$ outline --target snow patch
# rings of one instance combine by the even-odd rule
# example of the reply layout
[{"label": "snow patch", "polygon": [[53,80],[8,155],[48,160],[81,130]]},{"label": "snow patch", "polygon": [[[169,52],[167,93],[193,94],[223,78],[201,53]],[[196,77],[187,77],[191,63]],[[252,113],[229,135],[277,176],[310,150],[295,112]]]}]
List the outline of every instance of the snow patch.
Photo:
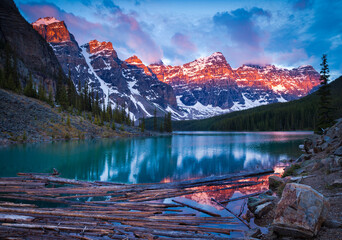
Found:
[{"label": "snow patch", "polygon": [[37,26],[43,25],[47,25],[58,22],[62,22],[54,17],[46,17],[44,18],[40,18],[35,22],[31,24]]}]

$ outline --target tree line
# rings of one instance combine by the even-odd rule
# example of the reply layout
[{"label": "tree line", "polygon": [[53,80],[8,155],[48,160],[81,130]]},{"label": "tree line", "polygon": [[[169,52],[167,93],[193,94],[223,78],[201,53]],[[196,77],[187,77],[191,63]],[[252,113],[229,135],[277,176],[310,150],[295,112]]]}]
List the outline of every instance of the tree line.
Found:
[{"label": "tree line", "polygon": [[[3,68],[0,67],[0,88],[11,90],[19,94],[24,94],[25,96],[38,99],[47,103],[53,107],[58,106],[61,110],[80,115],[85,114],[87,118],[95,124],[103,126],[106,121],[114,131],[116,128],[116,123],[121,124],[120,130],[123,130],[122,124],[130,126],[134,126],[134,120],[126,109],[125,103],[120,106],[116,102],[114,110],[109,102],[105,105],[105,99],[101,98],[99,93],[89,86],[87,82],[82,83],[79,81],[76,88],[71,78],[71,74],[70,69],[67,78],[62,69],[59,69],[58,75],[55,77],[56,81],[56,88],[55,95],[53,95],[52,89],[47,89],[43,82],[35,83],[31,73],[29,73],[27,78],[24,78],[24,87],[22,87],[18,70],[18,64],[17,57],[8,44],[1,43],[0,49],[4,50],[5,60]],[[171,113],[165,114],[164,122],[154,128],[155,131],[166,132],[172,132]],[[145,116],[139,120],[138,128],[140,128],[141,132],[145,132]],[[156,109],[154,112],[154,116],[156,119]]]}]

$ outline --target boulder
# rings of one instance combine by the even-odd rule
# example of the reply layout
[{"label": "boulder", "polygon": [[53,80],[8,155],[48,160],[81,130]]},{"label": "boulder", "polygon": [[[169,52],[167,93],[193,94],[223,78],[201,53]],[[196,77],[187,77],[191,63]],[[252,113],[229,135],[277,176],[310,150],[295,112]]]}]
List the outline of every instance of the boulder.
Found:
[{"label": "boulder", "polygon": [[342,156],[342,146],[341,146],[335,150],[334,154],[338,156]]},{"label": "boulder", "polygon": [[311,172],[318,170],[323,168],[324,166],[322,162],[318,161],[319,162],[315,162],[312,167]]},{"label": "boulder", "polygon": [[342,186],[342,179],[337,179],[335,180],[334,181],[331,185],[330,183],[330,187],[337,188],[341,188]]},{"label": "boulder", "polygon": [[274,201],[276,198],[277,197],[266,195],[268,194],[261,194],[257,197],[249,197],[248,200],[247,205],[249,210],[253,213],[254,213],[257,207],[258,206],[265,203]]},{"label": "boulder", "polygon": [[310,149],[313,147],[313,143],[312,139],[306,138],[304,141],[304,149],[306,153],[309,153]]},{"label": "boulder", "polygon": [[256,218],[260,218],[266,214],[271,210],[272,210],[275,204],[273,203],[275,202],[267,202],[263,204],[257,206],[255,212],[254,210],[254,214]]},{"label": "boulder", "polygon": [[321,145],[321,150],[323,151],[327,149],[329,145],[330,144],[326,142]]},{"label": "boulder", "polygon": [[342,157],[336,156],[335,155],[334,161],[336,166],[338,166],[342,167]]},{"label": "boulder", "polygon": [[278,235],[285,236],[289,236],[295,238],[308,238],[316,236],[323,222],[325,221],[329,205],[324,196],[309,186],[295,183],[288,183],[285,187],[280,201],[277,207],[273,224],[273,229]]},{"label": "boulder", "polygon": [[249,230],[245,232],[245,237],[247,237],[247,239],[254,238],[261,238],[262,234],[261,230],[259,229],[261,228],[252,228],[254,229],[249,229]]},{"label": "boulder", "polygon": [[332,141],[331,137],[325,135],[323,138],[324,142],[327,143],[331,143]]},{"label": "boulder", "polygon": [[323,224],[325,227],[330,228],[342,228],[342,222],[340,221],[335,220],[331,219],[327,219]]},{"label": "boulder", "polygon": [[303,154],[294,162],[299,163],[300,163],[304,161],[308,160],[313,156],[310,154]]},{"label": "boulder", "polygon": [[330,169],[331,168],[333,163],[333,159],[331,157],[327,157],[327,158],[321,160],[321,162],[324,166],[326,169]]},{"label": "boulder", "polygon": [[281,178],[278,176],[277,176],[274,175],[269,177],[269,189],[271,189],[273,191],[277,191],[280,186],[284,184],[284,182],[285,182],[283,178]]}]

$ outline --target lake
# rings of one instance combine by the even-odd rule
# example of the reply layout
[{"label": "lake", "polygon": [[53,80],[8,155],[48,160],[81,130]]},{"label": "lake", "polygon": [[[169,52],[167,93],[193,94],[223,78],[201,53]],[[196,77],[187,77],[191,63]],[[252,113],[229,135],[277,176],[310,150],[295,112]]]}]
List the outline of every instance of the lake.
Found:
[{"label": "lake", "polygon": [[298,147],[311,132],[176,132],[173,136],[121,139],[104,139],[19,145],[0,148],[0,177],[14,176],[19,172],[52,172],[54,167],[61,173],[61,177],[84,180],[96,180],[129,183],[139,183],[171,181],[231,173],[246,170],[250,170],[274,167],[281,160],[298,157],[301,153]]}]

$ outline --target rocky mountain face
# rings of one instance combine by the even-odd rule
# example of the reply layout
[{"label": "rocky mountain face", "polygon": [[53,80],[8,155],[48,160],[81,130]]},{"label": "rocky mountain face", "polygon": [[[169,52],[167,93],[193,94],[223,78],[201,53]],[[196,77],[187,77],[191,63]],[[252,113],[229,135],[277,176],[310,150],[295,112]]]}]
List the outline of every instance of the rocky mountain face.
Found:
[{"label": "rocky mountain face", "polygon": [[178,106],[187,113],[188,118],[202,118],[232,111],[241,110],[261,105],[277,102],[283,102],[293,100],[306,95],[319,85],[319,74],[314,70],[312,66],[304,66],[290,70],[286,69],[278,68],[272,65],[261,66],[255,65],[244,65],[235,70],[228,64],[222,53],[217,52],[208,57],[201,58],[181,66],[166,66],[162,64],[153,64],[148,67],[155,73],[158,79],[169,84],[173,87],[176,94]]},{"label": "rocky mountain face", "polygon": [[6,57],[5,56],[5,46],[9,46],[11,50],[12,60],[14,56],[17,61],[17,69],[21,85],[24,86],[30,74],[31,74],[34,81],[38,84],[44,84],[45,89],[55,91],[55,76],[57,76],[60,68],[60,65],[55,55],[53,50],[49,45],[32,27],[20,14],[16,6],[12,0],[1,0],[0,3],[0,49],[0,67],[4,67]]},{"label": "rocky mountain face", "polygon": [[65,23],[54,18],[47,17],[38,20],[31,25],[46,39],[52,47],[65,73],[70,74],[71,78],[76,86],[83,86],[87,83],[91,89],[98,93],[102,103],[106,104],[110,104],[114,107],[123,105],[135,120],[144,117],[151,117],[156,108],[158,115],[163,116],[167,110],[177,112],[177,102],[172,87],[167,84],[162,82],[135,56],[130,58],[125,61],[120,60],[111,42],[101,42],[93,40],[85,44],[80,47],[72,34],[69,32]]},{"label": "rocky mountain face", "polygon": [[68,30],[64,22],[51,17],[39,19],[31,25],[51,45],[65,73],[70,74],[75,86],[88,84],[90,88],[98,92],[102,102],[106,104],[110,103],[114,106],[123,106],[137,119],[144,116],[151,117],[156,107],[158,115],[163,116],[166,111],[171,111],[174,119],[195,119],[204,118],[233,111],[242,110],[261,105],[278,102],[284,102],[296,99],[306,95],[319,86],[319,75],[310,65],[292,69],[284,69],[269,65],[262,66],[254,65],[245,65],[233,70],[222,53],[217,52],[208,57],[200,58],[180,66],[166,66],[162,62],[147,66],[135,55],[123,61],[118,56],[111,42],[101,42],[93,40],[86,44],[79,46],[73,35]]},{"label": "rocky mountain face", "polygon": [[[70,75],[75,84],[75,85],[79,85],[84,86],[86,82],[95,82],[96,78],[94,74],[89,68],[85,60],[81,50],[73,35],[69,33],[64,21],[60,21],[55,18],[51,17],[41,18],[32,24],[33,28],[49,43],[53,50],[65,74],[69,74],[70,69]],[[91,87],[95,87],[93,84]]]}]

